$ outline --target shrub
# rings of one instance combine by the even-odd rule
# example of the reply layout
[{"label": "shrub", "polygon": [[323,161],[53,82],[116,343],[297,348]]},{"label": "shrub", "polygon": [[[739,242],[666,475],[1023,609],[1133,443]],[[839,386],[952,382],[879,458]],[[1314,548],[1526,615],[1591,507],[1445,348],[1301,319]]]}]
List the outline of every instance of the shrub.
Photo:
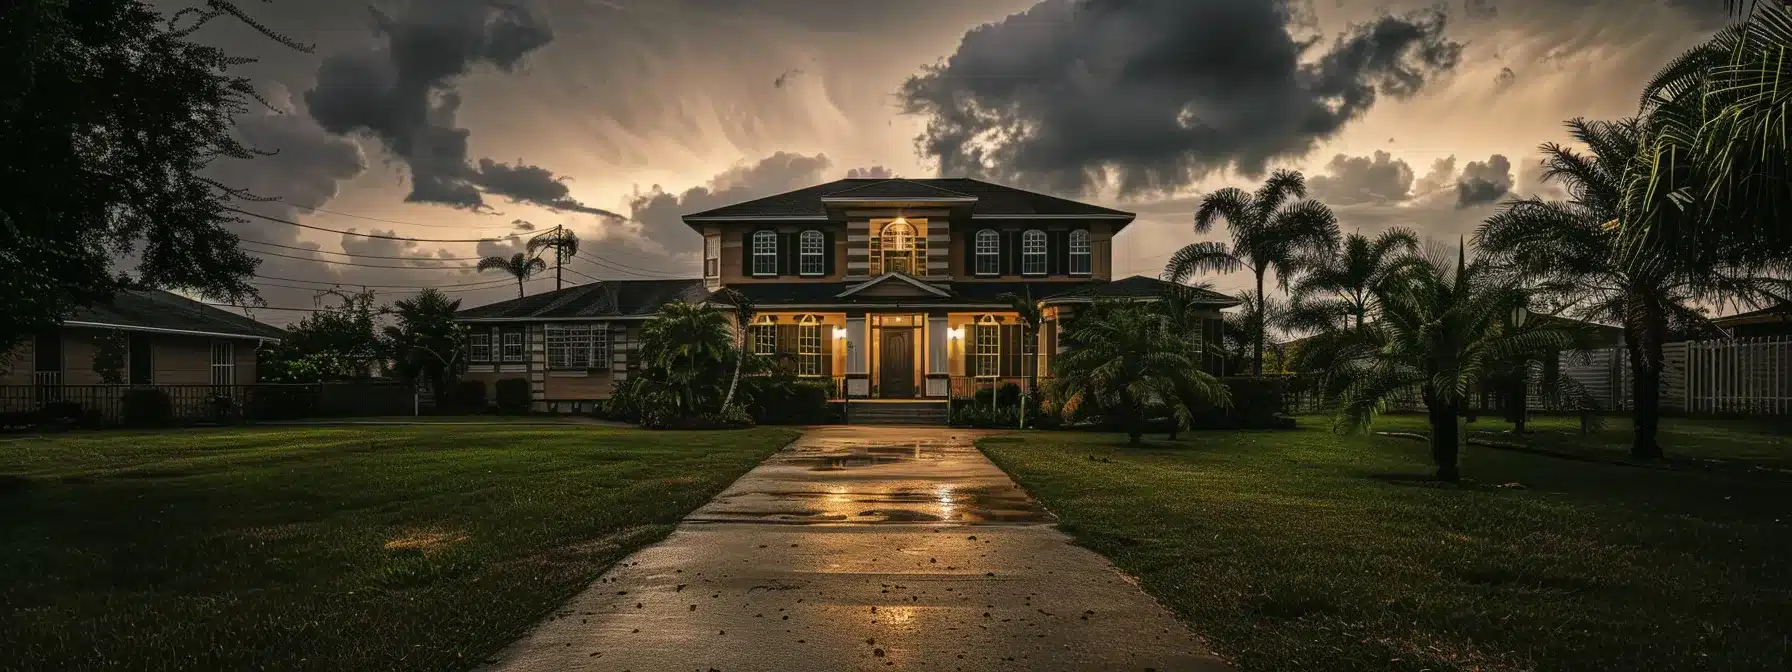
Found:
[{"label": "shrub", "polygon": [[950,424],[956,427],[979,428],[1017,428],[1019,420],[1018,412],[1014,406],[1002,407],[992,410],[986,405],[967,404],[963,405],[955,405],[951,414]]},{"label": "shrub", "polygon": [[528,380],[521,378],[506,378],[495,382],[495,395],[498,408],[501,413],[513,415],[525,414],[529,411],[531,403],[531,392]]},{"label": "shrub", "polygon": [[825,424],[839,420],[836,408],[830,399],[832,386],[831,382],[802,379],[788,373],[775,373],[770,375],[742,378],[739,398],[748,415],[758,424],[784,425]]},{"label": "shrub", "polygon": [[1221,379],[1230,392],[1232,404],[1229,408],[1220,408],[1209,405],[1191,409],[1194,415],[1193,427],[1199,429],[1223,429],[1246,428],[1250,429],[1293,428],[1293,420],[1281,414],[1284,388],[1288,381],[1282,377],[1262,377],[1240,376]]},{"label": "shrub", "polygon": [[477,414],[486,412],[488,408],[487,387],[483,380],[462,379],[449,386],[437,401],[437,408],[444,413],[457,414]]},{"label": "shrub", "polygon": [[49,421],[64,420],[79,423],[84,420],[85,414],[81,404],[73,401],[53,401],[45,404],[41,411],[42,420]]},{"label": "shrub", "polygon": [[248,388],[243,410],[250,417],[257,420],[289,420],[314,416],[319,392],[314,385],[281,384],[277,385],[259,385]]},{"label": "shrub", "polygon": [[135,428],[162,427],[172,424],[174,416],[172,403],[167,393],[159,389],[146,388],[127,390],[121,399],[122,407],[122,420],[126,426]]}]

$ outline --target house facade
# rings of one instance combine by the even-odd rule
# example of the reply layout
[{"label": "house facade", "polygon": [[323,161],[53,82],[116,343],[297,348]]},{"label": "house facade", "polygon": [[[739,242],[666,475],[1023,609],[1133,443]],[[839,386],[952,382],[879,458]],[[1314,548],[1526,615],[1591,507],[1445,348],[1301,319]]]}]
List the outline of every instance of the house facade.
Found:
[{"label": "house facade", "polygon": [[[640,324],[667,300],[710,301],[723,288],[735,289],[758,307],[747,341],[756,354],[773,357],[803,376],[829,380],[838,397],[853,399],[942,400],[972,394],[976,388],[1049,376],[1059,350],[1059,329],[1082,307],[1102,299],[1155,299],[1167,283],[1147,277],[1112,278],[1112,238],[1134,220],[1134,214],[971,179],[847,179],[683,216],[684,223],[702,236],[702,277],[686,281],[609,281],[473,308],[459,314],[474,329],[472,378],[528,377],[542,410],[578,410],[579,401],[604,398],[613,384],[628,375]],[[1007,296],[1028,297],[1042,308],[1045,323],[1037,331],[1026,328]],[[1230,297],[1208,292],[1211,332],[1217,333],[1221,309],[1238,303]]]}]

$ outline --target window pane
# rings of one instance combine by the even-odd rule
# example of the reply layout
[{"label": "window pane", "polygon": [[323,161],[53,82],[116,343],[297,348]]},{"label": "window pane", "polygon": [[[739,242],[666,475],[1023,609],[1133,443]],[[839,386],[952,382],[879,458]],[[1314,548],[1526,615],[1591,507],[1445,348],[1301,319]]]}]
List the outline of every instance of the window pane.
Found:
[{"label": "window pane", "polygon": [[719,262],[721,241],[719,236],[709,236],[705,238],[704,273],[706,278],[719,277]]},{"label": "window pane", "polygon": [[755,234],[753,240],[753,273],[757,275],[775,275],[777,271],[777,234],[770,231],[762,231]]},{"label": "window pane", "polygon": [[809,324],[800,326],[798,330],[798,374],[807,376],[820,375],[821,371],[821,325]]},{"label": "window pane", "polygon": [[1073,230],[1069,236],[1069,272],[1075,274],[1086,274],[1091,272],[1091,257],[1089,233],[1085,230]]},{"label": "window pane", "polygon": [[502,334],[502,356],[504,362],[519,362],[524,361],[523,333],[519,332],[507,332]]},{"label": "window pane", "polygon": [[998,256],[999,252],[999,235],[996,231],[986,229],[978,232],[975,239],[976,265],[974,272],[978,274],[997,274],[999,270]]},{"label": "window pane", "polygon": [[824,273],[825,266],[824,235],[819,231],[809,229],[801,234],[799,249],[801,256],[801,264],[800,273],[806,275],[820,275]]},{"label": "window pane", "polygon": [[764,356],[773,356],[776,352],[776,326],[772,324],[753,325],[753,354]]},{"label": "window pane", "polygon": [[234,372],[233,343],[226,341],[214,341],[212,347],[212,385],[226,386],[234,384]]},{"label": "window pane", "polygon": [[1029,230],[1022,234],[1022,273],[1032,275],[1037,274],[1041,275],[1046,273],[1047,269],[1046,246],[1046,235],[1043,231],[1035,230]]},{"label": "window pane", "polygon": [[975,375],[980,376],[996,376],[999,372],[999,356],[1000,352],[999,329],[998,325],[978,325],[975,332],[976,336],[976,351],[977,357]]},{"label": "window pane", "polygon": [[469,361],[479,363],[491,361],[490,349],[491,341],[489,333],[477,333],[469,335]]}]

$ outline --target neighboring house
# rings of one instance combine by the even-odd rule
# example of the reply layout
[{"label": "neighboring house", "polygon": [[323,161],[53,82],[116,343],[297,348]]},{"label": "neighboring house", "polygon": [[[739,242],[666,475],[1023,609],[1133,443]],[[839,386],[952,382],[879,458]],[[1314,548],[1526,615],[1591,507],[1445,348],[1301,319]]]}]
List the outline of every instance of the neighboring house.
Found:
[{"label": "neighboring house", "polygon": [[1792,336],[1792,303],[1757,310],[1713,319],[1714,324],[1727,332],[1734,338],[1752,338]]},{"label": "neighboring house", "polygon": [[[110,303],[78,309],[56,329],[26,340],[0,360],[0,388],[31,391],[25,394],[7,393],[0,400],[8,411],[26,410],[43,401],[68,397],[95,398],[88,386],[106,385],[93,364],[103,339],[117,333],[124,339],[123,386],[179,386],[242,385],[256,383],[256,350],[263,341],[277,341],[285,335],[281,329],[162,290],[119,291]],[[83,389],[82,395],[64,395],[69,388]]]},{"label": "neighboring house", "polygon": [[[474,327],[472,378],[528,377],[540,410],[581,410],[586,402],[607,397],[613,382],[627,376],[640,322],[670,300],[704,301],[722,287],[736,289],[754,302],[760,314],[750,327],[749,345],[757,354],[775,357],[799,375],[833,381],[838,397],[940,400],[1004,381],[1023,384],[1030,373],[1048,377],[1057,352],[1059,327],[1081,307],[1100,299],[1155,298],[1166,283],[1141,276],[1112,281],[1111,240],[1135,218],[1133,214],[970,179],[847,179],[683,216],[684,222],[702,236],[703,278],[690,280],[607,281],[464,310],[458,317]],[[1045,307],[1046,323],[1039,334],[1028,334],[1000,294],[1028,292]],[[1215,329],[1222,309],[1239,303],[1230,297],[1210,292]]]}]

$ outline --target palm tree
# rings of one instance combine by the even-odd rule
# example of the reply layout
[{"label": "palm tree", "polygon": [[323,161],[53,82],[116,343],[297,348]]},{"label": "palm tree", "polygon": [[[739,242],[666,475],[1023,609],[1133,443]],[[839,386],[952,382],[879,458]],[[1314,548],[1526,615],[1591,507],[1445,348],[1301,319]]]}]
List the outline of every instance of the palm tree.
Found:
[{"label": "palm tree", "polygon": [[461,303],[460,299],[451,299],[436,289],[429,287],[414,297],[394,301],[389,311],[396,319],[396,324],[384,327],[384,335],[395,364],[396,373],[409,380],[426,382],[435,393],[442,394],[466,366],[466,327],[454,320]]},{"label": "palm tree", "polygon": [[1372,239],[1357,233],[1347,234],[1338,253],[1317,255],[1302,262],[1304,274],[1294,285],[1290,304],[1284,319],[1286,326],[1299,330],[1328,331],[1340,326],[1361,328],[1373,308],[1372,299],[1374,290],[1389,279],[1399,266],[1399,259],[1418,252],[1419,242],[1416,233],[1403,227],[1392,227]]},{"label": "palm tree", "polygon": [[[998,301],[1006,302],[1017,314],[1023,326],[1022,340],[1032,338],[1037,347],[1037,340],[1042,332],[1044,317],[1043,306],[1033,298],[1030,286],[1024,286],[1021,293],[1006,292],[997,296]],[[1037,357],[1024,362],[1028,382],[1027,393],[1032,396],[1038,394],[1037,365]]]},{"label": "palm tree", "polygon": [[1098,303],[1070,324],[1065,333],[1066,340],[1075,346],[1059,357],[1048,390],[1062,413],[1071,414],[1086,405],[1116,417],[1134,445],[1140,443],[1148,406],[1160,403],[1169,407],[1173,422],[1181,428],[1191,424],[1193,413],[1189,403],[1201,401],[1223,406],[1231,404],[1226,386],[1199,369],[1200,348],[1156,308],[1140,301],[1123,303]]},{"label": "palm tree", "polygon": [[642,327],[642,348],[643,366],[664,372],[668,383],[678,390],[680,415],[690,417],[700,412],[698,386],[713,375],[712,383],[720,378],[718,368],[730,355],[732,339],[726,315],[703,304],[674,301],[663,306],[656,316]]},{"label": "palm tree", "polygon": [[561,268],[575,257],[579,249],[579,238],[575,233],[561,226],[555,228],[532,238],[527,242],[527,253],[532,256],[538,256],[541,249],[550,249],[554,250],[556,290],[562,288]]},{"label": "palm tree", "polygon": [[476,267],[479,272],[495,269],[503,270],[516,278],[518,287],[519,298],[524,297],[524,284],[532,276],[544,270],[547,266],[542,259],[519,252],[508,258],[501,256],[493,256],[482,259]]},{"label": "palm tree", "polygon": [[[1338,229],[1335,216],[1324,204],[1306,199],[1304,177],[1297,171],[1277,170],[1253,195],[1236,188],[1225,188],[1205,196],[1195,216],[1195,232],[1208,233],[1216,219],[1225,219],[1231,233],[1233,243],[1203,242],[1187,245],[1172,256],[1162,273],[1167,280],[1178,283],[1198,273],[1248,270],[1255,276],[1255,294],[1260,305],[1264,302],[1264,279],[1267,272],[1274,270],[1279,287],[1285,291],[1303,256],[1329,251],[1337,245]],[[1262,374],[1263,326],[1260,318],[1253,347],[1253,374]]]},{"label": "palm tree", "polygon": [[1431,450],[1439,480],[1456,481],[1460,477],[1458,462],[1461,437],[1459,423],[1468,395],[1485,370],[1525,353],[1543,353],[1570,346],[1576,342],[1558,321],[1538,321],[1516,328],[1507,318],[1515,307],[1527,305],[1527,292],[1498,273],[1485,260],[1467,264],[1460,249],[1454,264],[1422,257],[1407,257],[1407,272],[1373,290],[1377,318],[1362,329],[1334,332],[1335,337],[1320,342],[1328,351],[1314,357],[1327,362],[1323,374],[1326,387],[1341,401],[1335,424],[1341,431],[1360,432],[1370,429],[1376,415],[1392,400],[1417,390],[1428,412]]},{"label": "palm tree", "polygon": [[1656,245],[1625,245],[1623,227],[1607,225],[1624,217],[1626,183],[1647,138],[1644,124],[1635,118],[1612,121],[1571,120],[1567,125],[1571,136],[1590,150],[1587,154],[1553,143],[1543,145],[1546,179],[1563,183],[1570,197],[1567,202],[1548,202],[1535,198],[1505,203],[1476,233],[1477,244],[1495,261],[1536,286],[1539,297],[1563,307],[1562,311],[1580,319],[1622,325],[1632,380],[1633,456],[1656,459],[1663,454],[1658,442],[1659,408],[1665,345],[1675,324],[1709,325],[1695,305],[1729,298],[1762,301],[1761,282],[1745,270],[1724,266],[1698,266],[1664,262]]},{"label": "palm tree", "polygon": [[[1246,291],[1234,296],[1241,302],[1236,311],[1224,314],[1223,319],[1220,347],[1230,359],[1249,360],[1255,347],[1257,357],[1261,358],[1263,344],[1269,341],[1269,332],[1285,324],[1288,316],[1288,304],[1274,297],[1263,297]],[[1256,374],[1262,374],[1260,363]]]},{"label": "palm tree", "polygon": [[715,293],[715,298],[730,306],[737,336],[736,343],[737,354],[733,373],[722,406],[724,411],[730,406],[735,395],[741,375],[744,363],[748,357],[749,351],[750,326],[756,315],[756,307],[752,300],[734,288],[724,288]]}]

